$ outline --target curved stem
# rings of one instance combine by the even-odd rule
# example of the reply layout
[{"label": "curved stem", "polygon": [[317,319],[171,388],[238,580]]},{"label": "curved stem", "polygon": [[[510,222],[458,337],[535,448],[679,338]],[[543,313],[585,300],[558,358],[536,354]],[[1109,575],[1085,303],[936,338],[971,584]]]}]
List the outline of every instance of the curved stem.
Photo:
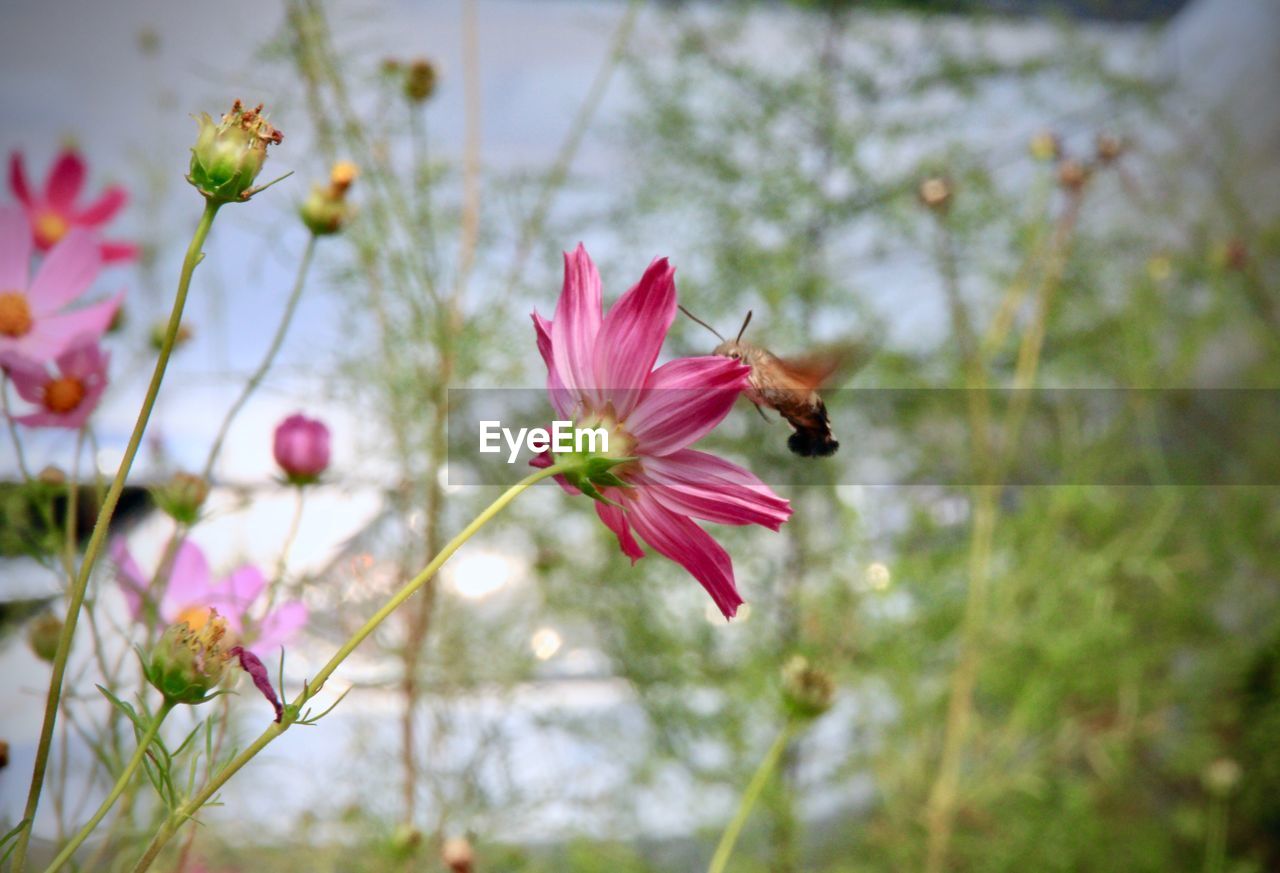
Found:
[{"label": "curved stem", "polygon": [[281,347],[297,307],[313,257],[318,237],[311,233],[302,255],[293,286],[280,322],[264,357],[225,416],[209,452],[202,475],[207,481],[210,477],[226,437],[234,420],[268,373]]},{"label": "curved stem", "polygon": [[754,805],[758,799],[786,749],[797,728],[795,722],[788,722],[783,728],[761,762],[741,798],[737,812],[724,831],[708,868],[708,873],[723,873],[731,856],[738,838]]},{"label": "curved stem", "polygon": [[202,248],[221,204],[206,199],[206,205],[186,252],[171,313],[154,371],[122,460],[100,509],[77,576],[69,593],[69,604],[55,655],[32,778],[23,818],[27,823],[16,845],[12,871],[18,873],[23,869],[48,762],[54,727],[57,717],[69,651],[91,573],[102,546],[150,417],[177,337],[192,275],[203,257]]},{"label": "curved stem", "polygon": [[562,472],[560,464],[536,471],[510,487],[455,536],[414,578],[410,580],[344,643],[286,709],[286,714],[281,722],[271,724],[193,797],[168,816],[133,869],[134,873],[142,873],[149,868],[163,848],[185,821],[192,817],[238,771],[297,720],[301,707],[318,694],[332,674],[377,627],[436,574],[443,565],[460,547],[526,489],[540,481]]},{"label": "curved stem", "polygon": [[173,704],[166,701],[156,714],[152,722],[140,738],[136,749],[107,796],[90,819],[63,848],[46,869],[44,873],[54,873],[70,860],[76,850],[94,830],[124,791],[140,765],[150,745],[157,735],[162,723],[172,709]]}]

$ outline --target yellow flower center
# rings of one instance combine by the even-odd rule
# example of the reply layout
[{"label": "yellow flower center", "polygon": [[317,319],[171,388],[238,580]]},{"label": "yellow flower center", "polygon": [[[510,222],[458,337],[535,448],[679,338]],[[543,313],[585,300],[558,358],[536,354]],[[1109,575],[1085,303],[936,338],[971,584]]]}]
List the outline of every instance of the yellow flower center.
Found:
[{"label": "yellow flower center", "polygon": [[70,228],[69,224],[61,215],[51,212],[46,212],[39,215],[36,220],[34,230],[38,243],[43,247],[48,247],[53,245],[63,238]]},{"label": "yellow flower center", "polygon": [[181,611],[176,617],[175,624],[185,623],[192,631],[200,631],[215,613],[211,607],[203,606],[189,606]]},{"label": "yellow flower center", "polygon": [[78,407],[84,398],[86,393],[85,387],[81,381],[73,377],[64,376],[46,383],[43,401],[45,406],[49,411],[61,414],[70,412]]},{"label": "yellow flower center", "polygon": [[16,338],[23,336],[31,330],[33,323],[29,305],[25,294],[16,290],[0,292],[0,335]]}]

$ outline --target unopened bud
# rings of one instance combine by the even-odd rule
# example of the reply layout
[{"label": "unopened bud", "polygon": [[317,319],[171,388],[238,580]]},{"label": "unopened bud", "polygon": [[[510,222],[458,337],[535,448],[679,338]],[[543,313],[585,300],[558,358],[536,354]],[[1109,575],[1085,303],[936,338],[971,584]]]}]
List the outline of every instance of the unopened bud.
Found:
[{"label": "unopened bud", "polygon": [[1239,764],[1231,758],[1223,757],[1212,761],[1205,769],[1202,774],[1202,782],[1205,788],[1209,793],[1219,797],[1225,797],[1234,792],[1242,776],[1242,770]]},{"label": "unopened bud", "polygon": [[1242,271],[1247,265],[1249,258],[1248,248],[1244,242],[1237,237],[1220,243],[1214,247],[1212,259],[1215,265],[1221,269],[1233,271]]},{"label": "unopened bud", "polygon": [[1125,150],[1125,142],[1120,138],[1110,133],[1101,133],[1096,136],[1095,147],[1095,153],[1099,163],[1105,165],[1110,164],[1121,157]]},{"label": "unopened bud", "polygon": [[9,763],[9,743],[4,740],[0,740],[0,769],[3,769],[7,767]]},{"label": "unopened bud", "polygon": [[835,691],[834,681],[828,673],[811,665],[807,658],[798,654],[791,657],[782,670],[782,687],[784,702],[792,716],[804,720],[816,718],[826,712],[831,706]]},{"label": "unopened bud", "polygon": [[340,231],[350,218],[353,210],[346,197],[348,190],[358,175],[358,167],[350,161],[342,161],[335,164],[331,171],[329,185],[314,185],[310,195],[298,211],[304,223],[313,234],[320,235],[332,234]]},{"label": "unopened bud", "polygon": [[202,507],[209,493],[209,483],[203,478],[197,475],[180,472],[174,474],[167,482],[152,489],[152,499],[160,509],[180,524],[191,525],[197,521]]},{"label": "unopened bud", "polygon": [[185,610],[174,624],[168,627],[153,649],[146,671],[147,679],[170,703],[195,705],[203,702],[224,677],[229,653],[226,647],[227,622],[212,607],[197,607]]},{"label": "unopened bud", "polygon": [[37,480],[43,484],[57,486],[64,485],[67,480],[65,472],[55,465],[46,465],[37,475]]},{"label": "unopened bud", "polygon": [[1035,134],[1028,143],[1029,150],[1033,158],[1040,161],[1049,162],[1058,160],[1062,155],[1061,141],[1053,131],[1044,130]]},{"label": "unopened bud", "polygon": [[920,202],[928,208],[935,211],[944,211],[948,208],[953,195],[952,187],[949,181],[942,177],[930,177],[921,182],[918,191]]},{"label": "unopened bud", "polygon": [[392,834],[390,842],[391,851],[399,860],[407,860],[417,853],[423,841],[423,835],[420,830],[408,823],[400,823]]},{"label": "unopened bud", "polygon": [[[149,343],[154,352],[160,352],[163,348],[167,331],[167,321],[160,321],[153,324],[149,337]],[[194,337],[194,331],[186,321],[180,323],[174,342],[173,348],[176,349],[189,342]]]},{"label": "unopened bud", "polygon": [[1064,159],[1058,166],[1058,182],[1061,187],[1070,191],[1078,191],[1082,189],[1089,179],[1090,171],[1088,167],[1078,160],[1074,159]]},{"label": "unopened bud", "polygon": [[55,658],[63,628],[63,621],[54,614],[46,612],[33,620],[29,626],[27,638],[32,652],[41,660],[52,663]]},{"label": "unopened bud", "polygon": [[421,103],[429,99],[435,92],[438,78],[437,69],[432,62],[424,58],[419,58],[409,63],[406,72],[404,87],[405,96],[412,102]]},{"label": "unopened bud", "polygon": [[282,142],[283,134],[264,119],[261,105],[247,110],[238,99],[230,111],[216,124],[206,112],[197,117],[199,131],[196,144],[193,148],[188,179],[207,199],[218,202],[240,202],[248,199],[258,190],[254,183],[266,159],[268,146]]},{"label": "unopened bud", "polygon": [[452,873],[471,873],[474,865],[474,852],[470,842],[465,837],[457,836],[445,840],[441,852],[441,859]]}]

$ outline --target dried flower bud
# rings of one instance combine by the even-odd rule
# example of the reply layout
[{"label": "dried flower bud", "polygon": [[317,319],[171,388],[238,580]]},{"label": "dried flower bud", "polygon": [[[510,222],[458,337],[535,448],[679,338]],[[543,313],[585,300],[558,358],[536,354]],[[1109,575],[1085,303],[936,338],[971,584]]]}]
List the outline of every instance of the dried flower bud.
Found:
[{"label": "dried flower bud", "polygon": [[188,179],[207,199],[219,202],[240,202],[248,199],[259,189],[254,187],[254,183],[266,159],[268,146],[282,142],[283,134],[269,123],[262,114],[262,105],[247,110],[238,99],[230,111],[216,124],[206,112],[197,117],[199,133],[193,150]]},{"label": "dried flower bud", "polygon": [[1121,157],[1126,147],[1124,141],[1117,136],[1104,132],[1097,135],[1095,142],[1095,155],[1100,164],[1107,165],[1112,163]]},{"label": "dried flower bud", "polygon": [[1242,769],[1236,761],[1230,758],[1224,757],[1212,761],[1205,769],[1202,774],[1202,782],[1206,790],[1211,794],[1218,797],[1225,797],[1234,792],[1242,776]]},{"label": "dried flower bud", "polygon": [[944,211],[949,207],[953,194],[951,183],[943,177],[930,177],[921,182],[918,191],[918,195],[921,203],[928,208],[935,211]]},{"label": "dried flower bud", "polygon": [[190,525],[196,523],[201,508],[209,494],[209,483],[203,478],[197,475],[180,472],[175,474],[165,483],[152,489],[152,499],[159,508],[180,524]]},{"label": "dried flower bud", "polygon": [[401,72],[402,64],[398,58],[388,57],[382,60],[380,64],[380,72],[385,76],[390,76],[397,75]]},{"label": "dried flower bud", "polygon": [[785,705],[792,716],[799,719],[808,720],[820,716],[830,708],[835,692],[834,681],[828,673],[811,665],[807,658],[798,654],[791,657],[782,670],[782,688]]},{"label": "dried flower bud", "polygon": [[441,859],[452,873],[472,873],[474,862],[474,853],[471,843],[464,837],[458,836],[447,839],[442,846]]},{"label": "dried flower bud", "polygon": [[1032,157],[1039,161],[1048,162],[1055,161],[1061,158],[1063,152],[1060,139],[1053,131],[1044,130],[1035,134],[1029,142],[1028,147]]},{"label": "dried flower bud", "polygon": [[432,62],[424,58],[419,58],[409,63],[407,67],[404,88],[405,95],[411,102],[418,103],[426,102],[434,94],[437,84],[438,76],[436,67]]},{"label": "dried flower bud", "polygon": [[10,748],[8,742],[4,740],[0,740],[0,769],[3,769],[7,767],[9,763],[9,752]]},{"label": "dried flower bud", "polygon": [[1075,159],[1064,159],[1058,166],[1058,180],[1061,187],[1070,191],[1078,191],[1082,189],[1090,177],[1090,169],[1083,163]]},{"label": "dried flower bud", "polygon": [[169,626],[153,649],[146,672],[148,681],[171,703],[196,705],[203,702],[224,677],[229,653],[225,646],[227,622],[212,607],[194,607],[184,611],[175,623]]},{"label": "dried flower bud", "polygon": [[54,661],[63,627],[63,623],[61,619],[52,613],[46,612],[34,619],[29,626],[27,638],[30,647],[34,654],[42,660],[50,663]]},{"label": "dried flower bud", "polygon": [[313,234],[320,235],[332,234],[340,231],[350,218],[353,211],[345,196],[359,173],[355,163],[342,161],[335,164],[331,171],[330,181],[327,186],[319,185],[314,186],[310,195],[300,208],[299,213],[304,223]]},{"label": "dried flower bud", "polygon": [[43,484],[57,486],[65,485],[67,479],[65,472],[60,468],[51,464],[44,467],[37,475],[37,480]]},{"label": "dried flower bud", "polygon": [[[167,328],[167,321],[160,321],[153,324],[149,337],[150,347],[157,353],[161,351],[164,345]],[[194,336],[194,329],[184,320],[179,326],[175,339],[173,348],[176,349],[189,342]]]}]

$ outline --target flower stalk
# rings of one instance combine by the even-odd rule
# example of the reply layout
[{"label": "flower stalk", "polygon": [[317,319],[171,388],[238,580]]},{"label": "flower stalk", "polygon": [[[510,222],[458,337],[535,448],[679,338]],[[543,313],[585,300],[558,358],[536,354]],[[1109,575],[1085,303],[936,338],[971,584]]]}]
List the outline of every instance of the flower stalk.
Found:
[{"label": "flower stalk", "polygon": [[741,832],[753,808],[763,791],[792,739],[801,725],[797,720],[788,720],[760,763],[740,800],[739,805],[734,817],[725,828],[708,868],[708,873],[724,873]]},{"label": "flower stalk", "polygon": [[12,870],[18,873],[23,869],[48,763],[55,724],[58,714],[69,652],[91,573],[101,551],[115,511],[153,410],[178,334],[193,273],[203,257],[202,249],[221,205],[220,201],[209,199],[206,204],[186,252],[165,335],[149,385],[121,462],[103,501],[78,572],[71,586],[67,611],[54,660],[33,772],[23,818],[27,824],[16,842]]}]

